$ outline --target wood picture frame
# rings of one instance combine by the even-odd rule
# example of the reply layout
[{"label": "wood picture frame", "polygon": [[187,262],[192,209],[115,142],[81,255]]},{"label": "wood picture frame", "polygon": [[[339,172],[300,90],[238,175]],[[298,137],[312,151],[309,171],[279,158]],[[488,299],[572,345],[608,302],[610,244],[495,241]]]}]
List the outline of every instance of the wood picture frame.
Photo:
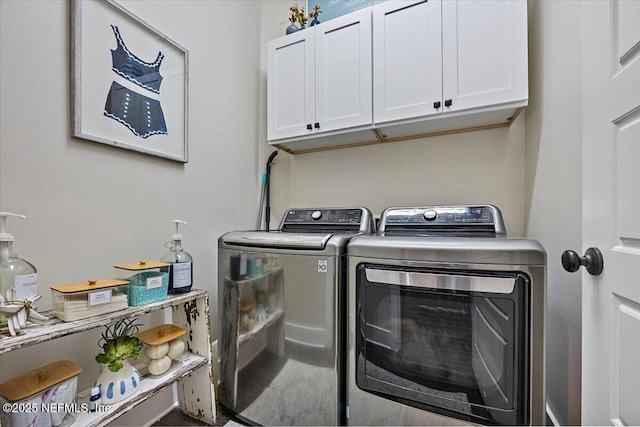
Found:
[{"label": "wood picture frame", "polygon": [[112,0],[72,0],[72,58],[73,136],[184,163],[188,162],[188,51],[177,43]]}]

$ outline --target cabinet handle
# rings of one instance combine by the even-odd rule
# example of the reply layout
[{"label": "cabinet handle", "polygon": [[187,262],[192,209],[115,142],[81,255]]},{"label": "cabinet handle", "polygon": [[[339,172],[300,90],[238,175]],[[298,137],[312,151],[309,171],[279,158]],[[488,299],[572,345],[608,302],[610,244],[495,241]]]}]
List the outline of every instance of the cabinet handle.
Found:
[{"label": "cabinet handle", "polygon": [[320,126],[319,122],[316,122],[314,125],[315,128],[318,129],[320,128]]},{"label": "cabinet handle", "polygon": [[441,103],[440,101],[436,101],[435,103],[434,101],[434,105],[433,103],[435,109],[437,109],[441,107]]},{"label": "cabinet handle", "polygon": [[444,103],[446,107],[450,107],[452,104],[452,99],[448,99],[447,101],[446,99]]},{"label": "cabinet handle", "polygon": [[307,124],[306,126],[307,130],[312,130],[312,126],[311,124]]}]

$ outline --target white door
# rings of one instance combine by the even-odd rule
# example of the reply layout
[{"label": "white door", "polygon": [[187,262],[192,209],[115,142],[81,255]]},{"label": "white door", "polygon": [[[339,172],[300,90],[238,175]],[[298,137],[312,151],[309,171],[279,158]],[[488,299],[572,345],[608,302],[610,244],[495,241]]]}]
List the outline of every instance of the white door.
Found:
[{"label": "white door", "polygon": [[374,89],[374,123],[383,123],[395,120],[442,114],[442,68],[441,1],[389,1],[373,6],[373,42],[374,60],[373,67]]},{"label": "white door", "polygon": [[527,47],[527,1],[484,0],[480,1],[449,1],[442,2],[443,97],[444,111],[456,111],[491,105],[497,105],[510,102],[524,101],[528,100]]},{"label": "white door", "polygon": [[314,32],[311,28],[293,33],[269,42],[267,49],[268,71],[267,92],[268,106],[267,111],[268,141],[309,134],[313,133],[313,125],[315,118]]},{"label": "white door", "polygon": [[314,131],[320,132],[372,124],[372,80],[371,13],[370,7],[350,14],[330,20],[314,27],[315,33],[315,49],[316,119],[314,123]]},{"label": "white door", "polygon": [[601,275],[595,277],[583,271],[583,316],[582,423],[586,425],[640,425],[640,2],[634,0],[594,1],[582,1],[583,81],[583,248],[599,247],[604,255],[604,268]]}]

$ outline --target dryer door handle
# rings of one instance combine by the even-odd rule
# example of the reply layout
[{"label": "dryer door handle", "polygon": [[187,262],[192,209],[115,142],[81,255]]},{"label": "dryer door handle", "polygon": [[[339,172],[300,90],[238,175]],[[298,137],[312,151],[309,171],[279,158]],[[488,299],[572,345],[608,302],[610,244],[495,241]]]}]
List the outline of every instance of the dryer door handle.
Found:
[{"label": "dryer door handle", "polygon": [[513,291],[515,284],[515,278],[507,277],[490,277],[438,274],[422,272],[390,270],[365,268],[366,279],[371,283],[377,283],[391,285],[414,287],[463,291],[483,292],[508,294]]}]

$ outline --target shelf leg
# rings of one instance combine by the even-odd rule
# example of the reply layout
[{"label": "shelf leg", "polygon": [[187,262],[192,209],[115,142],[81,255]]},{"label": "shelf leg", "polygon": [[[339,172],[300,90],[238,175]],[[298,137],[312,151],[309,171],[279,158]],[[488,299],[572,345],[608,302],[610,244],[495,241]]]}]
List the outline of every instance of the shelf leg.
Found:
[{"label": "shelf leg", "polygon": [[186,337],[186,350],[206,358],[210,362],[184,377],[177,382],[178,397],[181,408],[186,415],[211,425],[215,423],[216,416],[214,383],[213,381],[211,341],[210,332],[210,313],[209,300],[208,296],[185,302],[179,306],[172,307],[173,320],[176,325],[184,328],[188,331]]}]

